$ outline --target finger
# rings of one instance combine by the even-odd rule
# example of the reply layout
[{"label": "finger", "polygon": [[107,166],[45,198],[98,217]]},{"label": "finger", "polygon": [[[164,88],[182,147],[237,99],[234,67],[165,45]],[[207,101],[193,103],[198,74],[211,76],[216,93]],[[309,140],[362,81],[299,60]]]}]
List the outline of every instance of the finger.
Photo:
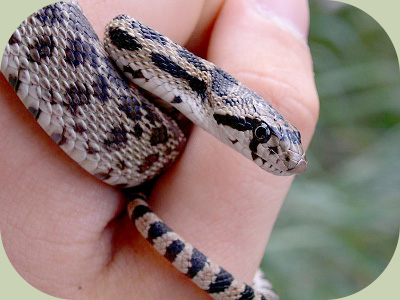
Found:
[{"label": "finger", "polygon": [[[220,143],[200,129],[195,128],[179,164],[168,174],[159,181],[153,193],[154,209],[179,232],[207,254],[213,259],[244,280],[250,281],[260,261],[266,241],[293,178],[280,178],[267,174],[232,150]],[[277,10],[275,17],[263,11],[259,5],[260,1],[231,0],[225,3],[212,31],[209,48],[209,59],[226,70],[270,101],[275,106],[291,121],[298,126],[303,135],[305,144],[309,143],[316,123],[318,108],[317,98],[313,78],[312,65],[309,50],[300,34],[286,27]],[[285,14],[284,18],[301,24],[304,36],[308,24],[307,1],[287,1],[286,11],[297,11],[296,20],[292,19],[291,14]],[[176,201],[175,193],[179,195],[180,201]]]},{"label": "finger", "polygon": [[[235,0],[226,5],[215,26],[209,50],[209,59],[216,62],[270,102],[289,120],[300,129],[305,146],[309,143],[314,130],[318,114],[318,98],[315,87],[311,57],[306,41],[308,18],[307,1],[301,0],[280,1],[276,0],[252,0],[246,3]],[[235,22],[231,21],[234,12],[239,8],[243,10],[243,14],[235,18]],[[251,22],[258,22],[260,26],[252,26]],[[250,2],[253,9],[248,9]],[[228,27],[226,22],[230,22]]]},{"label": "finger", "polygon": [[178,43],[184,44],[191,36],[196,25],[199,20],[204,4],[204,0],[196,1],[175,0],[165,1],[150,0],[146,1],[136,0],[121,0],[117,1],[107,0],[103,1],[95,0],[81,0],[79,3],[85,12],[94,29],[102,39],[106,24],[114,17],[121,14],[127,14],[147,25],[157,30],[161,33],[169,37]]}]

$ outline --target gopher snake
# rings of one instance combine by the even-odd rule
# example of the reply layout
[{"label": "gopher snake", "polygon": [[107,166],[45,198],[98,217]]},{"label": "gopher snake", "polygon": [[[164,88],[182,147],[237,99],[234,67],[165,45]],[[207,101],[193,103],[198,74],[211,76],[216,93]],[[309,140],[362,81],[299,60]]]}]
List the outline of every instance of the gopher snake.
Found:
[{"label": "gopher snake", "polygon": [[[184,146],[185,136],[176,122],[144,97],[134,85],[127,83],[127,79],[171,105],[194,123],[212,134],[222,142],[235,149],[267,171],[279,175],[291,175],[305,170],[306,163],[299,132],[262,98],[221,69],[209,62],[196,56],[152,29],[125,15],[118,16],[106,27],[105,47],[100,42],[92,27],[75,1],[64,1],[46,7],[28,17],[15,31],[7,44],[2,60],[1,69],[23,103],[47,134],[74,160],[90,173],[109,184],[124,187],[137,186],[153,178],[168,168],[174,162]],[[278,299],[267,282],[261,287],[263,295],[245,284],[239,282],[230,274],[183,240],[151,212],[139,193],[128,206],[128,212],[140,232],[178,269],[189,277],[200,287],[216,299]]]}]

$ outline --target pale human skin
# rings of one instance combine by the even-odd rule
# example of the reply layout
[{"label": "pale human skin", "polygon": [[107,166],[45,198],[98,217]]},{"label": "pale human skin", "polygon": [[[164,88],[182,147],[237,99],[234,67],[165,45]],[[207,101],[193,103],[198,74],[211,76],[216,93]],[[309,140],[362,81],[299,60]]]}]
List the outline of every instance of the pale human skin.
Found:
[{"label": "pale human skin", "polygon": [[[137,232],[124,213],[124,195],[117,189],[106,185],[85,172],[57,147],[37,125],[4,78],[0,75],[0,163],[2,170],[0,174],[0,225],[4,247],[11,262],[20,275],[32,285],[45,293],[64,298],[105,299],[208,299],[208,295],[201,291],[184,276],[175,271],[163,257],[159,256]],[[301,38],[306,39],[308,27],[308,4],[306,0],[227,0],[172,0],[166,1],[146,0],[82,0],[81,5],[100,36],[106,23],[119,13],[129,14],[218,65],[267,99],[301,131],[304,147],[308,146],[314,131],[318,115],[318,98],[314,84],[313,71],[309,49]],[[199,128],[194,127],[185,151],[176,165],[158,180],[150,197],[150,203],[154,211],[187,240],[239,278],[250,283],[260,263],[269,236],[293,177],[277,177],[267,173]],[[291,24],[298,34],[277,23],[275,19]]]}]

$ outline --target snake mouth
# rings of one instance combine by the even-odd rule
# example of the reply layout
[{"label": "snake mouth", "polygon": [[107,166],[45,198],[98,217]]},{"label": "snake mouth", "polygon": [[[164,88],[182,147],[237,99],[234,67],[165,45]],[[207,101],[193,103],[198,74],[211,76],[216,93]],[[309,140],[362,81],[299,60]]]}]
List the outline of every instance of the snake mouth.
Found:
[{"label": "snake mouth", "polygon": [[286,171],[281,169],[277,166],[281,166],[284,169],[286,169],[282,160],[278,157],[275,162],[271,162],[270,160],[266,160],[256,153],[252,151],[251,155],[254,162],[255,163],[262,169],[270,173],[277,175],[286,175]]},{"label": "snake mouth", "polygon": [[305,155],[303,155],[299,161],[296,164],[293,168],[287,170],[289,171],[293,174],[297,174],[302,173],[306,170],[307,166],[307,161]]},{"label": "snake mouth", "polygon": [[305,154],[301,155],[297,160],[293,159],[289,161],[286,161],[279,156],[275,151],[270,151],[271,155],[275,156],[276,160],[272,162],[261,157],[261,156],[254,152],[251,153],[253,160],[258,166],[264,170],[276,175],[288,176],[301,173],[305,171],[307,167],[307,162]]}]

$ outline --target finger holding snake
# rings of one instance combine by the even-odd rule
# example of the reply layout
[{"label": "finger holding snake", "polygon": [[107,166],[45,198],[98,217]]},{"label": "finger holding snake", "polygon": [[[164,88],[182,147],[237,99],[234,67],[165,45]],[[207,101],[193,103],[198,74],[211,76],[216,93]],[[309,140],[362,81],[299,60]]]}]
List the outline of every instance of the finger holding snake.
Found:
[{"label": "finger holding snake", "polygon": [[[102,295],[128,297],[133,290],[137,297],[193,299],[197,292],[199,299],[206,297],[161,259],[134,231],[125,218],[116,218],[123,209],[123,197],[119,191],[104,184],[88,175],[77,166],[49,140],[31,120],[6,83],[2,82],[1,90],[3,95],[0,133],[4,142],[0,150],[2,172],[2,236],[7,253],[15,267],[26,280],[43,291],[61,297],[75,298],[79,293],[84,296]],[[100,8],[92,1],[82,1],[81,5],[100,34],[106,22],[119,13],[128,13],[183,45],[187,42],[193,51],[207,54],[207,58],[223,68],[270,101],[302,132],[303,145],[310,142],[317,116],[317,98],[313,83],[311,62],[307,46],[300,38],[264,10],[270,6],[261,2],[232,0],[224,3],[214,2],[196,6],[185,1],[169,1],[167,8],[149,0],[144,8],[139,1],[121,1],[119,5],[108,1]],[[267,174],[199,128],[194,127],[184,153],[175,166],[158,180],[150,198],[153,209],[191,242],[243,280],[250,282],[259,263],[268,237],[284,197],[291,183],[291,178],[280,178]],[[284,13],[295,11],[304,13],[302,21],[296,20],[304,30],[307,22],[306,3],[288,1]],[[196,38],[199,32],[208,32],[200,42]],[[30,259],[21,260],[21,257],[35,257]],[[128,229],[133,235],[126,236]]]}]

